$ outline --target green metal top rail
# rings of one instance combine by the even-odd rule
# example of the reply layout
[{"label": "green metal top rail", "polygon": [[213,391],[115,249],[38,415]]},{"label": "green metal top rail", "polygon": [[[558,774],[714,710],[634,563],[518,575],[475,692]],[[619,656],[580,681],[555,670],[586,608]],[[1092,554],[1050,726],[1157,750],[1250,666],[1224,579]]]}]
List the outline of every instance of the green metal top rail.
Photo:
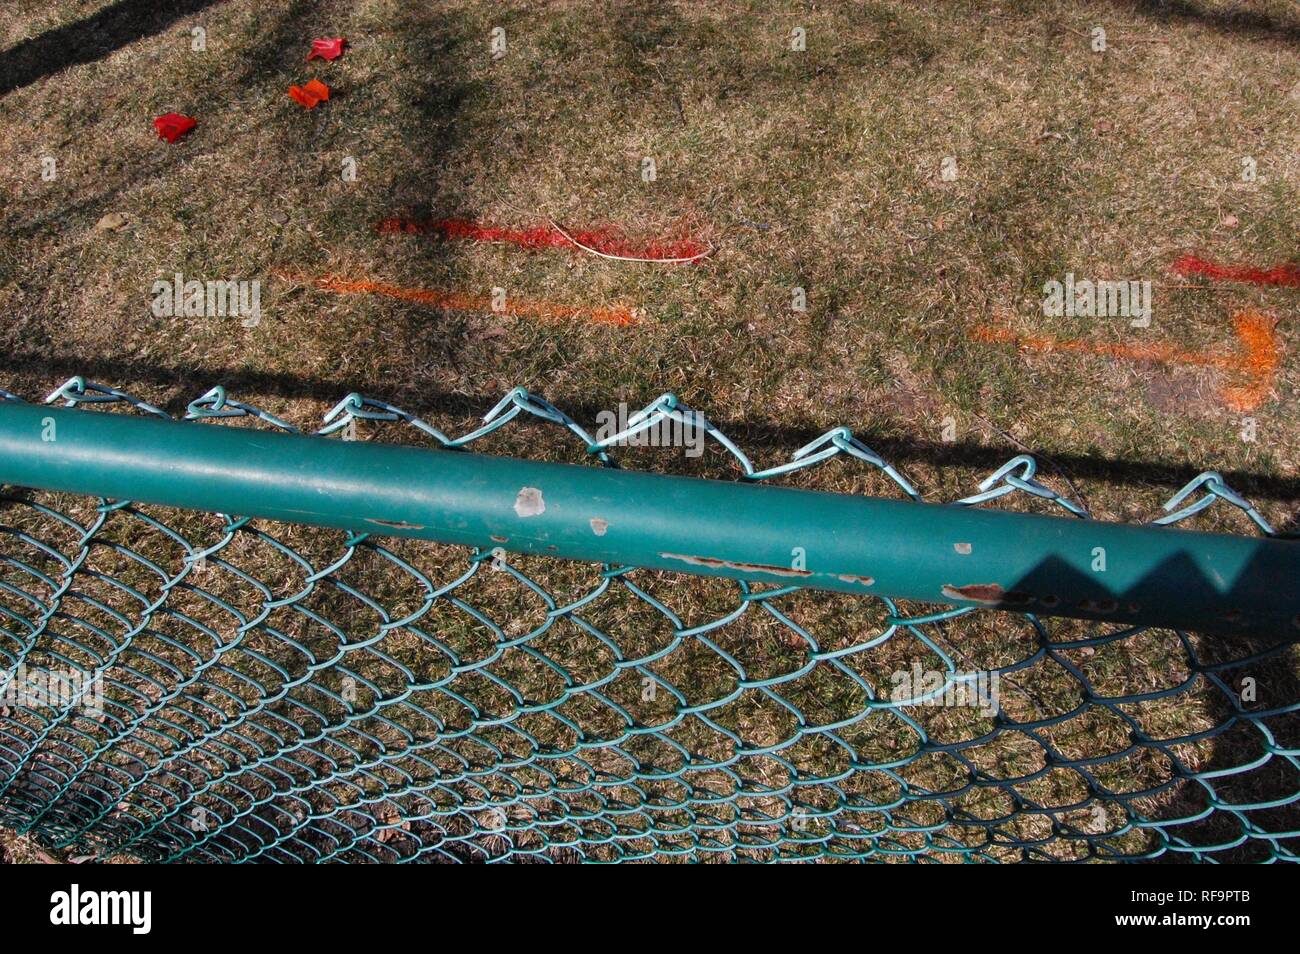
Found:
[{"label": "green metal top rail", "polygon": [[258,429],[230,428],[0,401],[0,482],[14,485],[477,547],[968,607],[995,607],[1039,614],[1220,632],[1294,633],[1300,622],[1300,546],[1290,541],[874,498],[316,437]]}]

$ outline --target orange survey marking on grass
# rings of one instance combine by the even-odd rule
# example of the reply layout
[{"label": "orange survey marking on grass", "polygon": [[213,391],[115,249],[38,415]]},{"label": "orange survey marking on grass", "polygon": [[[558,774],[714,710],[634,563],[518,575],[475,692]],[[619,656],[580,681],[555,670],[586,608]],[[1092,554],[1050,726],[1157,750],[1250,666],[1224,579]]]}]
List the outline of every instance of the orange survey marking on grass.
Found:
[{"label": "orange survey marking on grass", "polygon": [[1118,344],[1022,335],[1004,327],[980,325],[971,332],[973,339],[986,342],[1011,343],[1023,349],[1043,353],[1076,353],[1091,354],[1151,363],[1188,365],[1215,368],[1238,375],[1242,382],[1224,386],[1221,393],[1227,406],[1236,411],[1253,411],[1269,397],[1282,356],[1282,342],[1275,329],[1276,321],[1269,316],[1247,312],[1234,315],[1235,334],[1243,350],[1237,355],[1184,351],[1166,344]]},{"label": "orange survey marking on grass", "polygon": [[450,310],[473,312],[499,311],[507,315],[557,321],[581,319],[599,323],[625,326],[637,323],[637,316],[631,308],[621,306],[609,308],[565,305],[541,300],[508,297],[500,308],[495,308],[493,298],[487,295],[477,295],[421,288],[405,287],[367,280],[351,280],[332,275],[316,276],[303,276],[277,271],[277,277],[310,285],[325,291],[341,294],[376,294]]}]

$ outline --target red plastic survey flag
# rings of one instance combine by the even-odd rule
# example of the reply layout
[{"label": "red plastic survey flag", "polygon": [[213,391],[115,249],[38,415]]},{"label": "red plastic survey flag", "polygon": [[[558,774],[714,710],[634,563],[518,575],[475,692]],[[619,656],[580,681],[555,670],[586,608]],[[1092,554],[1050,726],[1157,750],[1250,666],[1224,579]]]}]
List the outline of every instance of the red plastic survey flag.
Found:
[{"label": "red plastic survey flag", "polygon": [[288,95],[306,108],[311,109],[323,101],[328,101],[330,94],[330,88],[315,78],[301,87],[294,85],[289,88]]},{"label": "red plastic survey flag", "polygon": [[346,42],[346,38],[313,39],[311,51],[307,57],[309,61],[316,58],[320,58],[331,61],[342,55]]},{"label": "red plastic survey flag", "polygon": [[153,120],[153,124],[158,133],[159,137],[170,143],[175,143],[177,139],[184,135],[197,126],[195,118],[176,113],[168,113]]}]

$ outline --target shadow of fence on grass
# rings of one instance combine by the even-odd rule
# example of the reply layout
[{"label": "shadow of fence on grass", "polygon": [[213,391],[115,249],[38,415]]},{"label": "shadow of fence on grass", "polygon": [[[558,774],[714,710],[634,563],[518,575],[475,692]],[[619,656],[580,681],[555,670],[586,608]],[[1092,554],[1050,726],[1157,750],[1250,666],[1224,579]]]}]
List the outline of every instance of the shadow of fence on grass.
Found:
[{"label": "shadow of fence on grass", "polygon": [[0,52],[0,97],[72,66],[97,61],[134,42],[160,32],[178,20],[225,0],[120,0],[83,19],[54,28]]},{"label": "shadow of fence on grass", "polygon": [[1300,45],[1300,19],[1279,16],[1243,8],[1237,4],[1225,9],[1212,10],[1192,0],[1112,0],[1113,5],[1135,12],[1140,15],[1172,24],[1193,24],[1205,26],[1218,32],[1252,40],[1279,43],[1294,46]]}]

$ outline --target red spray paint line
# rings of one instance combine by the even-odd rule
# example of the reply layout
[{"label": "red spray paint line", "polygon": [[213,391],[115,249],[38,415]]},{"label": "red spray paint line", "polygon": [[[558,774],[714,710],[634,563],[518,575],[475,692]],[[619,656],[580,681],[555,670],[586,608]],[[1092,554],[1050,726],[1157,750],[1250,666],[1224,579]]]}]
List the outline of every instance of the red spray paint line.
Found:
[{"label": "red spray paint line", "polygon": [[672,263],[692,263],[700,260],[712,251],[712,246],[692,237],[671,241],[654,240],[638,243],[627,239],[620,230],[610,226],[578,231],[566,231],[553,224],[523,229],[489,225],[461,219],[419,220],[398,217],[383,220],[374,227],[379,234],[410,234],[431,235],[446,241],[454,240],[505,243],[528,249],[578,248],[617,258]]},{"label": "red spray paint line", "polygon": [[979,341],[1012,343],[1024,350],[1046,353],[1083,353],[1155,363],[1188,365],[1217,368],[1238,374],[1242,383],[1223,387],[1222,395],[1227,406],[1236,411],[1252,411],[1269,398],[1282,355],[1281,340],[1275,329],[1276,321],[1268,316],[1251,313],[1241,313],[1233,316],[1235,333],[1242,350],[1237,356],[1204,352],[1187,352],[1165,344],[1116,344],[1020,335],[1006,328],[986,325],[974,327],[970,336]]},{"label": "red spray paint line", "polygon": [[1278,287],[1300,287],[1300,266],[1290,265],[1279,265],[1266,269],[1251,266],[1223,265],[1201,259],[1192,255],[1186,255],[1174,262],[1170,269],[1175,273],[1184,276],[1202,276],[1218,281],[1228,281]]},{"label": "red spray paint line", "polygon": [[[277,277],[314,286],[322,290],[340,294],[376,294],[450,310],[470,312],[495,312],[493,299],[487,295],[475,295],[429,289],[398,286],[367,280],[350,280],[335,276],[303,276],[277,271]],[[637,317],[631,308],[621,307],[607,308],[563,305],[542,300],[507,298],[500,314],[556,321],[583,319],[599,323],[625,326],[637,323]]]}]

